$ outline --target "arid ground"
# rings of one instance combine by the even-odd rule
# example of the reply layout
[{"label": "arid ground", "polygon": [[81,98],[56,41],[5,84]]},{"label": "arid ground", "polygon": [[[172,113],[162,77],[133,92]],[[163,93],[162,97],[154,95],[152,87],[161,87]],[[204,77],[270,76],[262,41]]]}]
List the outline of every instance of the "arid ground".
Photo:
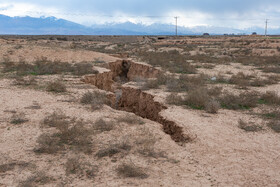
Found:
[{"label": "arid ground", "polygon": [[280,187],[280,37],[247,36],[187,37],[125,36],[0,36],[0,186],[81,186],[237,186],[262,186]]}]

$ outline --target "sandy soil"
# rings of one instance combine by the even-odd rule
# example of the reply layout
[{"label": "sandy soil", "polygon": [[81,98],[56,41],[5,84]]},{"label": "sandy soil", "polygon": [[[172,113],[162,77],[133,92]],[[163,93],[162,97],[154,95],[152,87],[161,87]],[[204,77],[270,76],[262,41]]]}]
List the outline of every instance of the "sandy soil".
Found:
[{"label": "sandy soil", "polygon": [[[169,135],[163,132],[161,124],[147,119],[142,119],[145,123],[141,125],[134,125],[115,121],[113,130],[93,136],[92,154],[86,154],[70,150],[55,154],[36,154],[33,150],[37,145],[37,139],[42,133],[55,131],[54,129],[42,128],[41,123],[45,116],[55,111],[61,111],[67,115],[88,121],[89,126],[99,119],[114,121],[121,117],[132,115],[137,118],[134,114],[114,109],[106,105],[99,110],[94,111],[88,106],[80,104],[79,100],[85,92],[98,90],[95,86],[83,83],[80,77],[69,75],[45,75],[38,78],[40,84],[44,85],[47,81],[61,78],[66,85],[68,91],[63,94],[57,94],[46,92],[43,86],[34,88],[13,85],[13,80],[5,75],[0,75],[0,186],[18,186],[23,181],[41,171],[55,179],[41,186],[172,186],[262,186],[280,187],[280,134],[276,133],[266,126],[266,121],[258,116],[250,114],[249,111],[236,111],[220,109],[218,114],[210,114],[203,111],[183,107],[168,105],[164,102],[168,93],[162,89],[154,89],[146,92],[154,95],[156,101],[166,104],[168,108],[162,111],[161,115],[183,127],[183,131],[194,137],[193,141],[182,145],[173,141]],[[0,57],[7,56],[11,59],[17,61],[22,58],[31,62],[43,56],[51,60],[56,60],[72,62],[80,62],[84,61],[91,62],[97,59],[108,63],[119,59],[108,54],[80,49],[65,49],[69,42],[63,47],[32,46],[26,41],[21,48],[15,50],[16,43],[1,40]],[[65,166],[68,159],[78,156],[83,161],[97,166],[98,170],[95,177],[91,179],[84,176],[66,175]],[[263,77],[264,73],[251,66],[245,66],[235,63],[229,63],[224,65],[217,65],[212,69],[199,69],[199,72],[209,75],[225,74],[229,71],[235,74],[241,71],[247,74],[256,74]],[[143,168],[149,176],[144,179],[119,177],[115,169],[123,163],[132,163]],[[117,154],[111,157],[98,158],[94,155],[101,149],[113,143],[126,140],[132,145],[132,149],[128,152]],[[156,140],[154,147],[156,152],[164,152],[164,156],[150,157],[139,154],[139,146],[137,142],[146,140],[150,138]],[[231,39],[184,38],[180,42],[184,44],[196,43],[205,45],[217,42],[227,41],[229,44]],[[237,126],[240,119],[262,126],[264,130],[257,132],[246,132]],[[280,95],[280,83],[258,88],[249,88],[260,92],[273,91]],[[25,167],[18,166],[6,172],[1,172],[1,165],[20,161],[29,164]],[[28,121],[22,124],[15,125],[10,123],[12,116],[23,112]],[[154,45],[164,45],[176,42],[176,40],[171,39],[166,41],[158,41]],[[107,72],[105,68],[97,67],[100,73]],[[107,42],[108,48],[115,48],[115,44]],[[228,87],[236,92],[241,91],[230,85]],[[264,45],[260,43],[256,43],[257,46]],[[127,82],[126,86],[133,85]],[[147,40],[148,44],[153,40]],[[169,50],[165,47],[160,49]],[[273,47],[278,47],[274,43]]]}]

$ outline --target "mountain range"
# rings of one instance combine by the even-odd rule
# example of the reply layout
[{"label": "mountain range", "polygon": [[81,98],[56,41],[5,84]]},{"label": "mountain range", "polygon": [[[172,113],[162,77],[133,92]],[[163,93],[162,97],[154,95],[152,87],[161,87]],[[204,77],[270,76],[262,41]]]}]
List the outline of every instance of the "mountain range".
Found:
[{"label": "mountain range", "polygon": [[[3,15],[0,15],[0,34],[19,35],[175,35],[175,26],[170,24],[161,24],[157,23],[150,25],[139,24],[135,24],[130,22],[120,23],[115,23],[97,24],[90,26],[86,26],[63,19],[59,19],[54,17],[44,17],[36,18],[27,16],[25,17],[11,17]],[[252,32],[256,32],[259,34],[263,34],[265,29],[256,27],[244,30],[224,27],[206,26],[186,27],[178,26],[178,35],[200,35],[204,33],[208,33],[212,35],[229,34],[251,34]],[[269,34],[274,34],[272,35],[280,34],[280,28],[276,29],[269,29]]]}]

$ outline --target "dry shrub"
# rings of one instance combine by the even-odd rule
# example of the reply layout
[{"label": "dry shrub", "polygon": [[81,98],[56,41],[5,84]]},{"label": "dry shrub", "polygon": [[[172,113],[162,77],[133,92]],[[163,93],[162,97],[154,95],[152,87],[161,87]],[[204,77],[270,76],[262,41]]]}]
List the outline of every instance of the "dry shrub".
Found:
[{"label": "dry shrub", "polygon": [[101,108],[104,104],[109,105],[110,103],[109,99],[108,99],[106,94],[96,91],[94,92],[88,92],[84,93],[80,101],[83,104],[90,104],[92,109],[95,110],[97,110]]},{"label": "dry shrub", "polygon": [[190,91],[184,96],[180,96],[177,94],[171,94],[167,96],[166,100],[168,104],[183,105],[187,105],[191,107],[191,108],[203,110],[202,109],[209,113],[217,113],[220,107],[219,101],[214,97],[218,97],[221,93],[221,89],[219,88],[210,88],[210,89],[203,87],[197,87]]},{"label": "dry shrub", "polygon": [[160,87],[158,86],[165,85],[170,78],[172,77],[168,76],[164,75],[166,74],[160,73],[159,73],[155,79],[150,79],[146,80],[146,82],[142,85],[141,89],[144,90],[155,89]]},{"label": "dry shrub", "polygon": [[186,74],[191,73],[191,74],[196,73],[197,70],[195,69],[196,68],[186,61],[186,56],[175,50],[174,51],[170,51],[166,52],[167,51],[161,52],[149,52],[143,51],[138,53],[138,56],[144,61],[145,61],[154,66],[160,66],[169,71],[175,73],[182,73]]},{"label": "dry shrub", "polygon": [[89,74],[97,74],[98,72],[98,71],[93,69],[93,65],[91,63],[83,62],[81,63],[77,63],[73,65],[73,74],[76,75],[80,75],[78,76]]},{"label": "dry shrub", "polygon": [[173,94],[169,94],[166,98],[166,102],[169,104],[178,105],[178,106],[186,104],[185,103],[185,101],[182,96],[177,95],[179,94],[171,93]]},{"label": "dry shrub", "polygon": [[109,146],[98,151],[96,154],[97,157],[100,158],[108,156],[111,157],[116,154],[121,152],[125,151],[127,152],[131,150],[131,145],[127,142],[120,142],[122,143],[113,144],[109,145]]},{"label": "dry shrub", "polygon": [[160,84],[159,84],[157,79],[150,79],[146,81],[141,88],[143,90],[155,89],[159,88]]},{"label": "dry shrub", "polygon": [[65,169],[66,175],[70,175],[74,174],[80,176],[78,177],[86,176],[88,178],[94,178],[96,175],[98,171],[98,167],[96,166],[91,165],[90,163],[82,162],[80,158],[79,157],[75,157],[73,158],[69,158],[65,164]]},{"label": "dry shrub", "polygon": [[131,163],[129,164],[124,163],[120,165],[119,165],[116,170],[119,176],[121,176],[127,178],[138,178],[143,179],[148,178],[148,175],[143,168],[136,166],[135,165]]},{"label": "dry shrub", "polygon": [[113,121],[105,121],[102,119],[100,119],[96,121],[93,126],[93,129],[98,131],[101,132],[109,131],[113,130],[113,129],[115,125]]},{"label": "dry shrub", "polygon": [[82,121],[78,121],[71,127],[62,127],[60,128],[58,133],[54,134],[54,136],[59,138],[59,142],[62,144],[64,144],[70,146],[70,148],[74,148],[74,149],[84,153],[89,154],[92,152],[92,144],[91,139],[92,131],[89,129],[84,127],[84,122]]},{"label": "dry shrub", "polygon": [[205,107],[210,98],[209,97],[209,96],[206,89],[204,88],[199,88],[197,89],[191,90],[188,94],[186,98],[186,104],[195,109],[205,109]]},{"label": "dry shrub", "polygon": [[251,81],[250,85],[256,87],[262,87],[266,85],[266,84],[270,84],[271,82],[270,80],[270,82],[266,79],[256,78],[252,81]]},{"label": "dry shrub", "polygon": [[5,164],[1,164],[0,167],[0,173],[4,173],[8,171],[14,170],[16,167],[23,168],[30,166],[30,164],[25,162],[21,162],[15,161],[17,162],[13,162]]},{"label": "dry shrub", "polygon": [[181,75],[178,79],[174,77],[169,77],[169,78],[166,83],[166,84],[168,91],[173,92],[179,92],[188,91],[194,89],[198,87],[204,86],[206,82],[207,76],[203,74],[198,75],[200,76],[195,76]]},{"label": "dry shrub", "polygon": [[155,136],[149,130],[145,128],[144,128],[140,131],[141,133],[139,134],[139,138],[136,139],[135,143],[137,146],[137,152],[143,156],[147,157],[151,157],[156,158],[163,157],[167,158],[166,157],[165,153],[161,151],[161,152],[155,150],[155,145],[157,140]]},{"label": "dry shrub", "polygon": [[22,124],[27,122],[30,120],[26,119],[26,118],[24,113],[20,113],[18,114],[14,114],[12,115],[10,123],[13,124]]},{"label": "dry shrub", "polygon": [[119,117],[117,120],[117,122],[120,123],[135,124],[142,125],[145,123],[140,117],[133,115],[125,115],[127,116]]},{"label": "dry shrub", "polygon": [[280,105],[280,98],[275,91],[267,91],[266,93],[261,96],[261,101],[266,104],[276,105]]},{"label": "dry shrub", "polygon": [[13,82],[14,85],[27,86],[36,85],[37,83],[37,81],[35,77],[33,76],[26,77],[16,76],[14,81]]},{"label": "dry shrub", "polygon": [[274,131],[278,133],[280,133],[280,121],[278,120],[274,120],[272,121],[268,124],[268,128],[269,127]]},{"label": "dry shrub", "polygon": [[47,176],[45,172],[40,171],[33,175],[27,178],[26,180],[19,183],[19,187],[35,187],[40,185],[44,185],[49,183],[55,180],[51,177]]},{"label": "dry shrub", "polygon": [[41,57],[36,60],[33,64],[23,61],[17,62],[13,62],[9,59],[8,58],[4,59],[3,66],[4,64],[3,72],[11,72],[15,71],[19,75],[29,75],[27,74],[40,75],[60,74],[63,73],[71,73],[75,75],[95,74],[98,72],[97,71],[93,69],[93,65],[91,63],[87,63],[85,62],[72,64],[67,62],[54,61],[50,61],[46,58],[45,57]]},{"label": "dry shrub", "polygon": [[236,75],[232,75],[230,79],[229,78],[229,83],[234,84],[235,84],[239,87],[243,89],[248,88],[246,87],[250,85],[250,81],[251,77],[252,76],[246,75],[242,72],[237,73]]},{"label": "dry shrub", "polygon": [[251,124],[247,124],[247,123],[240,119],[239,122],[239,126],[237,126],[247,132],[257,132],[263,129],[262,128],[262,127],[258,125]]},{"label": "dry shrub", "polygon": [[214,114],[217,113],[220,108],[220,104],[217,100],[213,99],[211,99],[211,100],[207,102],[205,106],[205,110],[206,112]]},{"label": "dry shrub", "polygon": [[[71,119],[63,113],[60,111],[54,111],[53,113],[47,116],[43,119],[41,123],[42,123],[43,126],[53,127],[60,128],[62,126],[66,126],[70,125],[71,121]],[[72,120],[74,120],[73,118]]]},{"label": "dry shrub", "polygon": [[58,80],[55,81],[51,82],[50,82],[47,84],[46,89],[47,91],[52,92],[60,93],[65,92],[67,91],[66,87],[64,83]]},{"label": "dry shrub", "polygon": [[[91,135],[94,134],[92,130],[85,127],[85,122],[80,120],[79,121],[71,120],[71,123],[67,121],[62,120],[58,119],[60,120],[49,120],[47,124],[51,126],[55,126],[57,128],[58,132],[53,134],[46,134],[48,133],[43,134],[37,139],[38,147],[33,150],[37,153],[44,153],[53,154],[65,149],[66,148],[74,149],[78,151],[83,152],[89,155],[92,151],[91,147],[92,147]],[[53,121],[56,123],[51,123]]]},{"label": "dry shrub", "polygon": [[45,133],[43,134],[42,134],[38,137],[37,142],[38,145],[34,150],[35,153],[39,153],[54,154],[60,151],[64,150],[64,147],[60,141],[59,138],[54,136],[55,135]]},{"label": "dry shrub", "polygon": [[236,95],[230,93],[226,93],[221,97],[219,99],[222,107],[227,109],[231,109],[235,110],[240,109],[249,109],[257,106],[257,105],[259,98],[259,94],[256,92],[243,92],[242,94]]}]

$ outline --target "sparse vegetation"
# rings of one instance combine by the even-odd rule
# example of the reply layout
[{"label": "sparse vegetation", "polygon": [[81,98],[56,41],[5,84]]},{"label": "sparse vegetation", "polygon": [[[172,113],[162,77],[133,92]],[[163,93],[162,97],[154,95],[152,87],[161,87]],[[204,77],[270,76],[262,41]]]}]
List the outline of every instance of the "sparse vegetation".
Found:
[{"label": "sparse vegetation", "polygon": [[160,66],[174,73],[191,74],[196,73],[196,68],[186,61],[186,56],[181,54],[176,50],[172,50],[174,51],[162,52],[147,52],[143,51],[138,54],[139,57],[144,61],[145,61],[154,66]]},{"label": "sparse vegetation", "polygon": [[9,72],[16,72],[16,74],[21,75],[48,75],[66,73],[71,73],[75,75],[79,75],[79,76],[87,74],[95,74],[98,72],[97,71],[93,69],[93,65],[90,63],[84,62],[71,64],[67,62],[54,61],[50,61],[46,59],[48,58],[43,57],[39,59],[38,59],[33,63],[29,63],[25,61],[15,62],[11,61],[9,58],[5,58],[3,62],[4,68],[3,66],[3,71],[4,73]]}]

